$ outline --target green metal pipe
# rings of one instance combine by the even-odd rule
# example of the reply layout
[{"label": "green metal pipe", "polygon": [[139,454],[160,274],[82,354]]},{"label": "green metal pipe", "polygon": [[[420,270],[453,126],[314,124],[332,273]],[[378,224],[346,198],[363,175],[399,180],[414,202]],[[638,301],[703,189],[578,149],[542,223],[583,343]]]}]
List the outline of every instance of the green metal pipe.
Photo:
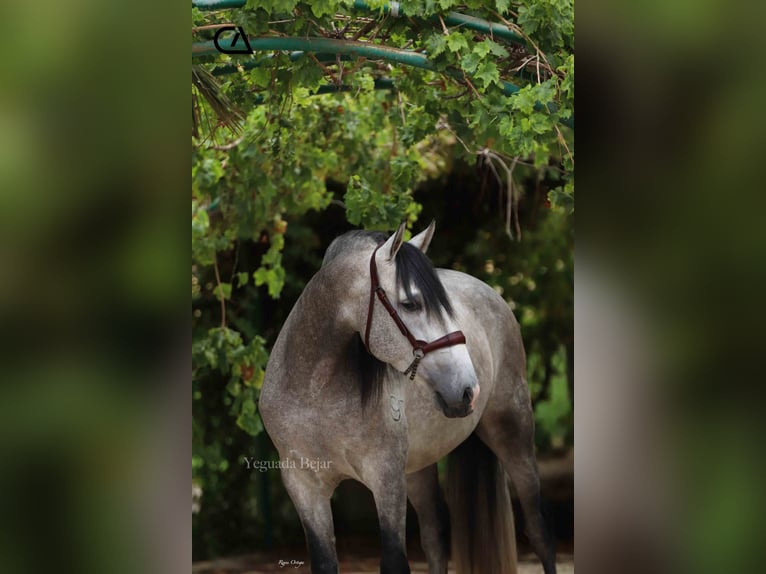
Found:
[{"label": "green metal pipe", "polygon": [[[445,24],[453,26],[458,26],[499,37],[520,44],[526,44],[525,40],[505,25],[493,23],[479,18],[452,11],[443,16]],[[392,2],[382,8],[383,14],[391,14],[396,17],[405,17],[406,15],[399,2]],[[354,0],[354,8],[366,11],[377,11],[362,0]],[[438,21],[439,16],[432,16],[429,19]]]},{"label": "green metal pipe", "polygon": [[[295,51],[329,53],[375,59],[383,59],[420,68],[434,70],[433,66],[424,54],[390,47],[348,40],[341,40],[330,38],[299,38],[277,37],[252,37],[248,39],[253,51],[275,50],[282,51]],[[192,44],[192,56],[214,55],[219,53],[215,46],[213,41]],[[244,48],[244,42],[237,44],[231,48]]]},{"label": "green metal pipe", "polygon": [[[432,71],[437,70],[424,54],[405,50],[355,41],[325,38],[253,37],[248,39],[253,51],[268,50],[273,50],[327,53],[376,59],[381,59]],[[192,52],[193,56],[213,55],[219,53],[213,42],[196,43],[192,45]],[[511,83],[503,81],[502,86],[504,95],[511,95],[519,91],[518,87]],[[240,47],[237,43],[233,48]]]},{"label": "green metal pipe", "polygon": [[[499,37],[515,43],[526,44],[525,40],[505,25],[491,22],[475,17],[452,11],[443,16],[444,23],[451,26],[458,26]],[[192,5],[200,9],[207,10],[234,8],[238,8],[246,5],[246,0],[192,0]],[[383,14],[391,14],[395,17],[406,17],[405,13],[399,2],[392,2],[381,8]],[[379,10],[370,7],[364,0],[354,0],[354,9],[370,12],[376,12]],[[433,16],[428,19],[439,21],[437,16]]]},{"label": "green metal pipe", "polygon": [[454,26],[462,26],[472,30],[477,31],[502,38],[515,43],[525,45],[527,44],[526,40],[513,31],[505,25],[487,21],[468,15],[461,14],[456,12],[449,12],[444,18],[446,24]]},{"label": "green metal pipe", "polygon": [[240,8],[246,4],[246,0],[192,0],[192,6],[204,10],[212,10],[234,8]]},{"label": "green metal pipe", "polygon": [[[217,67],[211,72],[213,76],[218,76],[230,74],[236,72],[241,68],[248,70],[259,67],[269,60],[273,59],[273,55],[268,55],[263,58],[257,60],[253,60],[239,64],[228,64]],[[313,55],[322,63],[333,63],[337,61],[338,56],[334,54],[317,53]],[[296,61],[305,55],[305,52],[299,51],[293,51],[288,56],[291,61]],[[348,56],[340,56],[341,61],[348,61],[352,58]]]},{"label": "green metal pipe", "polygon": [[[346,56],[364,57],[370,59],[381,59],[432,71],[438,71],[424,54],[380,45],[375,45],[356,41],[325,38],[255,37],[248,38],[250,46],[253,51],[267,50],[277,50],[295,52],[331,53]],[[192,44],[192,56],[214,55],[219,53],[213,41]],[[504,95],[510,96],[519,91],[519,87],[509,82],[501,80],[501,90]],[[460,71],[446,71],[454,77],[461,78]],[[565,125],[573,127],[572,118],[561,121]],[[244,47],[244,41],[241,46],[236,45],[231,48]],[[555,112],[555,107],[549,107],[549,111]]]}]

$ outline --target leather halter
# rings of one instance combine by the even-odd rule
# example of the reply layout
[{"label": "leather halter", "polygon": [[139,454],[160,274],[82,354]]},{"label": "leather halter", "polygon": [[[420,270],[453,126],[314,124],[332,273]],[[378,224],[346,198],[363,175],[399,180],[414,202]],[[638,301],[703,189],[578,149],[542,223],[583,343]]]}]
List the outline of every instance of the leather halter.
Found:
[{"label": "leather halter", "polygon": [[388,298],[384,289],[380,286],[375,258],[380,245],[374,251],[370,260],[370,268],[371,284],[367,319],[364,340],[366,348],[370,352],[369,338],[374,309],[374,300],[376,295],[403,335],[407,338],[413,349],[414,360],[404,372],[405,375],[410,373],[410,380],[414,379],[420,362],[424,356],[430,352],[443,348],[459,344],[465,344],[466,340],[462,331],[455,331],[441,337],[429,343],[415,338],[405,324]]}]

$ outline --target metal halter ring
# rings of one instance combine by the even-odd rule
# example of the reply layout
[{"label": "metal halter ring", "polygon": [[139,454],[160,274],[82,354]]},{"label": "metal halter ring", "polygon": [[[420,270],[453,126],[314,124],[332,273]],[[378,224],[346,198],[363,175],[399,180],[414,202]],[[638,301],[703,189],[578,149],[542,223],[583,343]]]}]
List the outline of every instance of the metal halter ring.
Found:
[{"label": "metal halter ring", "polygon": [[424,349],[417,347],[413,349],[414,360],[404,372],[405,375],[410,374],[409,379],[414,380],[421,360],[425,355]]}]

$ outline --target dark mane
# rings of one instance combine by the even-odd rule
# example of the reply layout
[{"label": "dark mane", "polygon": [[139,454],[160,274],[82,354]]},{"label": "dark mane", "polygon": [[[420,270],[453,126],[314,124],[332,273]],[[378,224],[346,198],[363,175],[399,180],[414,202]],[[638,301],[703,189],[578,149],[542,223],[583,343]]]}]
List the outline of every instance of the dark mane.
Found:
[{"label": "dark mane", "polygon": [[380,398],[384,377],[389,365],[368,352],[359,334],[355,333],[349,343],[347,351],[347,357],[352,371],[358,373],[359,389],[362,407],[364,411],[370,405],[376,405]]},{"label": "dark mane", "polygon": [[[405,242],[400,248],[395,258],[397,284],[404,290],[408,297],[412,297],[412,289],[413,285],[420,291],[426,313],[441,318],[443,310],[452,317],[453,308],[446,292],[430,260],[417,248]],[[347,355],[351,368],[359,374],[359,386],[363,410],[378,402],[381,394],[383,379],[388,366],[368,352],[359,334],[355,334],[349,343]],[[341,235],[333,241],[326,251],[323,262],[323,266],[330,262],[340,254],[363,245],[367,246],[378,245],[386,241],[389,236],[383,232],[355,230]]]}]

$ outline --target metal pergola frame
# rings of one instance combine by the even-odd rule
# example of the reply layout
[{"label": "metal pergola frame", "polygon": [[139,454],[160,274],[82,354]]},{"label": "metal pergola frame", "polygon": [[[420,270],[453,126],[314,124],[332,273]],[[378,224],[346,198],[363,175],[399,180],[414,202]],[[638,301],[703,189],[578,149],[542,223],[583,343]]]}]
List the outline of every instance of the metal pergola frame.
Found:
[{"label": "metal pergola frame", "polygon": [[[247,41],[253,53],[259,51],[287,51],[291,60],[296,60],[308,53],[326,56],[333,59],[337,56],[345,58],[363,57],[372,60],[384,60],[431,71],[440,71],[423,53],[358,41],[316,37],[248,37]],[[518,44],[526,45],[525,40],[505,25],[489,22],[475,17],[453,12],[441,17],[446,24],[463,27],[502,38]],[[192,6],[202,10],[214,10],[242,8],[247,0],[192,0]],[[361,0],[355,0],[353,6],[357,10],[390,14],[395,17],[403,17],[404,13],[398,2],[393,2],[380,9],[374,9]],[[198,57],[219,54],[213,41],[192,43],[192,57]],[[505,96],[512,96],[520,90],[519,86],[504,80],[500,80],[500,89]],[[236,72],[238,65],[227,65],[218,69],[214,74],[219,75]],[[340,87],[327,85],[320,87],[315,94],[344,91]],[[394,87],[390,80],[384,79],[377,89],[390,89]],[[574,118],[560,119],[563,125],[574,128]],[[250,68],[259,66],[259,62],[248,62],[242,67]],[[454,77],[460,75],[457,70],[441,71]],[[245,47],[245,39],[230,47]],[[548,110],[555,113],[556,107],[549,104]]]}]

